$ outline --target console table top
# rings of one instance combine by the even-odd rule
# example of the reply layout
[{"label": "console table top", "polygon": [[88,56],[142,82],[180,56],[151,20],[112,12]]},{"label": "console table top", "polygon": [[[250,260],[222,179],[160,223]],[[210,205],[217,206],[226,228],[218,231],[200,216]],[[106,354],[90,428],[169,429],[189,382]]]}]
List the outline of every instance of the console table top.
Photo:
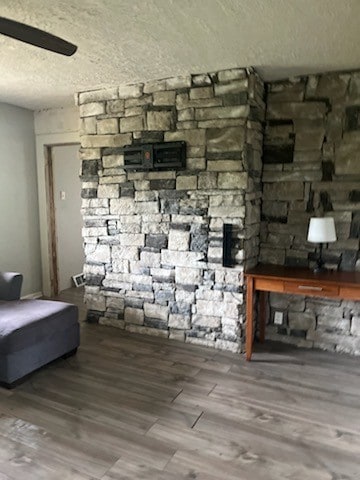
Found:
[{"label": "console table top", "polygon": [[335,284],[345,286],[353,286],[360,287],[360,272],[351,271],[351,272],[329,270],[325,272],[315,273],[309,268],[264,264],[260,264],[244,273],[246,277],[267,278],[275,278],[279,280],[304,280],[322,284],[327,283]]}]

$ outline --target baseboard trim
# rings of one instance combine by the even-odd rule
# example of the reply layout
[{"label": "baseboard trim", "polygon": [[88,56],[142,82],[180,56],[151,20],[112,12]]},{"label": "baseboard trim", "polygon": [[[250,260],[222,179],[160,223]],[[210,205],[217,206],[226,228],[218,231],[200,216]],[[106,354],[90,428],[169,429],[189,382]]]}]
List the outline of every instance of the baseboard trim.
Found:
[{"label": "baseboard trim", "polygon": [[22,300],[27,299],[37,299],[42,297],[43,295],[43,294],[40,290],[39,292],[35,292],[21,297]]}]

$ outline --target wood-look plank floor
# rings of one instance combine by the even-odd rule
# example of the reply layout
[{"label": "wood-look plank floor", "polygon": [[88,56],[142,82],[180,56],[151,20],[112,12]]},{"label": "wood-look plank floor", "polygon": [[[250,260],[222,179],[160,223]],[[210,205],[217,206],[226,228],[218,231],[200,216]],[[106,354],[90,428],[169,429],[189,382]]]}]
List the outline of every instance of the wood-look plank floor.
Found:
[{"label": "wood-look plank floor", "polygon": [[[111,328],[82,323],[81,346],[76,357],[57,361],[35,373],[24,384],[12,391],[0,389],[0,480],[190,480],[273,480],[360,480],[360,358],[315,351],[307,351],[267,343],[264,349],[254,354],[254,361],[248,364],[240,356],[166,340],[130,334]],[[61,299],[79,304],[82,319],[85,315],[80,289],[63,292]]]}]

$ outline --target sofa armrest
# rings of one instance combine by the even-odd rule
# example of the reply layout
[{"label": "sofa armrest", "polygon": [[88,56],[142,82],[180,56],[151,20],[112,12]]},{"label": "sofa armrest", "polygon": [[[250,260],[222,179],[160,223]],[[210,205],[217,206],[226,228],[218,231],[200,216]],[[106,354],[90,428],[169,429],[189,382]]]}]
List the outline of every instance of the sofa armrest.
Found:
[{"label": "sofa armrest", "polygon": [[0,272],[0,300],[18,300],[20,297],[23,278],[22,274],[13,272]]}]

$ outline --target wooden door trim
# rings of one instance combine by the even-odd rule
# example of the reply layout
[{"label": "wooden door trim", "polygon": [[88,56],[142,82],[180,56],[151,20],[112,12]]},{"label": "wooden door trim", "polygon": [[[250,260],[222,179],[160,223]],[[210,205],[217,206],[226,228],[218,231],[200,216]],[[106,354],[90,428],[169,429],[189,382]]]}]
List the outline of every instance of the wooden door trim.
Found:
[{"label": "wooden door trim", "polygon": [[58,295],[59,291],[58,280],[58,272],[57,249],[56,228],[55,211],[54,188],[52,153],[52,146],[44,145],[45,165],[46,187],[47,205],[48,229],[49,251],[50,283],[51,295]]},{"label": "wooden door trim", "polygon": [[52,148],[56,147],[78,145],[80,144],[77,142],[71,142],[67,143],[60,143],[48,145],[44,145],[45,168],[46,188],[47,212],[48,237],[49,253],[50,284],[51,295],[55,296],[59,294],[59,288],[57,248],[56,223],[55,206],[54,185],[53,162]]}]

